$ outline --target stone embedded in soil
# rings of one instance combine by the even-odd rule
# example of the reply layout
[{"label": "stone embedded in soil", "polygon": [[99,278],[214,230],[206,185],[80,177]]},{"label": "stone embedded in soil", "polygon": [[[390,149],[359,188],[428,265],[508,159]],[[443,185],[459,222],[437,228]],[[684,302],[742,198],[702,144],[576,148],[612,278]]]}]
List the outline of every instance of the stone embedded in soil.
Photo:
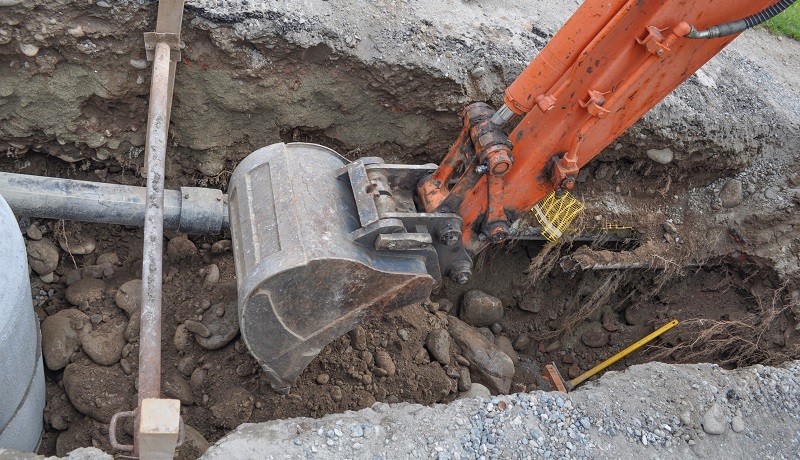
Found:
[{"label": "stone embedded in soil", "polygon": [[65,282],[67,286],[70,286],[78,281],[82,278],[82,274],[80,269],[73,269],[68,271],[64,278],[64,282]]},{"label": "stone embedded in soil", "polygon": [[450,336],[446,330],[442,329],[438,329],[429,333],[426,340],[426,347],[434,359],[443,365],[447,365],[450,364],[451,358],[449,353],[450,347]]},{"label": "stone embedded in soil", "polygon": [[119,287],[115,295],[115,302],[118,307],[126,312],[130,317],[134,311],[139,310],[141,306],[142,282],[140,279],[134,279],[126,282]]},{"label": "stone embedded in soil", "polygon": [[733,208],[741,204],[743,197],[743,186],[741,181],[737,179],[731,179],[723,185],[719,193],[719,197],[724,208]]},{"label": "stone embedded in soil", "polygon": [[221,254],[227,252],[231,250],[232,244],[231,240],[225,239],[216,242],[212,244],[211,249],[212,254]]},{"label": "stone embedded in soil", "polygon": [[474,328],[455,318],[451,318],[449,324],[449,331],[452,337],[459,346],[465,356],[471,363],[470,369],[474,380],[487,386],[493,394],[505,394],[509,392],[511,384],[515,371],[514,364],[510,357],[501,351],[492,341],[488,340]]},{"label": "stone embedded in soil", "polygon": [[664,165],[668,164],[672,162],[674,158],[674,152],[668,148],[663,149],[650,149],[646,151],[647,157],[656,162]]},{"label": "stone embedded in soil", "polygon": [[64,251],[73,255],[86,255],[92,253],[96,247],[96,241],[90,236],[82,236],[71,235],[69,238],[59,237],[59,244]]},{"label": "stone embedded in soil", "polygon": [[127,324],[123,321],[119,321],[112,323],[106,323],[82,337],[81,341],[84,352],[96,363],[107,367],[120,361],[123,347],[127,344],[124,335]]},{"label": "stone embedded in soil", "polygon": [[478,290],[474,290],[466,292],[463,297],[459,314],[459,318],[467,324],[478,327],[489,326],[501,320],[503,313],[502,303],[500,299]]},{"label": "stone embedded in soil", "polygon": [[31,269],[40,275],[51,273],[57,268],[59,260],[59,252],[55,245],[50,240],[44,239],[39,240],[32,240],[27,242],[27,246],[28,262]]},{"label": "stone embedded in soil", "polygon": [[377,350],[375,354],[375,360],[376,366],[386,371],[388,377],[394,376],[396,372],[396,366],[390,354],[384,350]]},{"label": "stone embedded in soil", "polygon": [[190,355],[186,355],[177,362],[176,368],[183,376],[187,377],[191,376],[194,370],[196,365],[196,361],[194,357]]},{"label": "stone embedded in soil", "polygon": [[167,255],[171,261],[175,262],[196,256],[197,254],[197,248],[195,244],[189,240],[187,235],[179,235],[170,240],[167,245]]},{"label": "stone embedded in soil", "polygon": [[220,276],[220,272],[219,267],[215,264],[210,264],[206,269],[206,275],[204,279],[203,285],[205,289],[210,289],[216,286],[219,282]]},{"label": "stone embedded in soil", "polygon": [[106,287],[106,283],[101,280],[90,278],[86,278],[78,281],[67,288],[65,296],[67,301],[73,305],[80,306],[85,303],[93,303],[103,299]]},{"label": "stone embedded in soil", "polygon": [[141,316],[140,309],[135,309],[130,315],[128,323],[124,333],[124,337],[126,341],[131,341],[139,337]]},{"label": "stone embedded in soil", "polygon": [[97,279],[108,278],[114,275],[115,269],[112,264],[97,264],[93,265],[87,265],[82,268],[82,278],[93,278]]},{"label": "stone embedded in soil", "polygon": [[188,381],[176,371],[168,371],[162,382],[162,389],[165,395],[171,398],[180,400],[183,405],[190,405],[194,404],[194,399],[192,387]]},{"label": "stone embedded in soil", "polygon": [[366,349],[367,343],[366,331],[363,327],[359,326],[349,332],[349,336],[351,341],[351,345],[355,350],[362,351]]},{"label": "stone embedded in soil", "polygon": [[234,429],[239,425],[248,421],[252,414],[254,403],[254,397],[247,390],[240,388],[233,388],[226,391],[220,395],[219,401],[212,405],[210,409],[214,419],[214,423],[218,426],[229,429]]},{"label": "stone embedded in soil", "polygon": [[45,363],[50,370],[59,370],[68,365],[72,356],[79,347],[81,342],[81,338],[92,329],[89,317],[78,309],[66,309],[47,317],[41,324],[42,344],[42,350]]},{"label": "stone embedded in soil", "polygon": [[325,385],[329,383],[330,382],[330,378],[329,374],[325,373],[318,374],[315,380],[316,382],[317,383],[321,385]]},{"label": "stone embedded in soil", "polygon": [[597,323],[592,323],[590,327],[581,335],[581,340],[584,345],[593,348],[601,348],[607,345],[609,341],[609,333],[605,331],[601,324]]},{"label": "stone embedded in soil", "polygon": [[495,344],[500,350],[511,358],[512,362],[516,365],[519,359],[518,355],[513,346],[509,338],[505,336],[498,336],[495,340]]},{"label": "stone embedded in soil", "polygon": [[721,435],[727,430],[727,421],[722,407],[718,403],[714,403],[704,415],[702,421],[702,426],[704,431],[709,434],[716,435]]},{"label": "stone embedded in soil", "polygon": [[529,347],[532,342],[532,338],[528,334],[522,333],[517,336],[513,343],[513,348],[518,351],[525,351]]},{"label": "stone embedded in soil", "polygon": [[190,347],[191,334],[183,323],[177,326],[177,327],[173,337],[173,344],[178,351],[181,352],[185,351]]},{"label": "stone embedded in soil", "polygon": [[201,367],[197,367],[192,373],[189,382],[193,390],[198,391],[202,389],[207,373],[207,371]]},{"label": "stone embedded in soil", "polygon": [[442,311],[446,313],[450,313],[453,307],[453,303],[448,299],[446,298],[442,298],[438,300],[439,304],[439,310]]},{"label": "stone embedded in soil", "polygon": [[108,367],[76,362],[68,365],[64,370],[62,383],[70,401],[78,411],[101,422],[108,423],[115,413],[129,410],[132,397],[135,393],[132,383],[119,367],[113,366]]},{"label": "stone embedded in soil", "polygon": [[463,398],[482,398],[486,399],[491,398],[492,394],[490,390],[485,386],[479,383],[472,383],[470,389],[465,392],[460,396]]},{"label": "stone embedded in soil", "polygon": [[471,377],[468,368],[461,367],[463,368],[459,368],[458,387],[458,391],[463,392],[469,391],[472,386]]},{"label": "stone embedded in soil", "polygon": [[30,239],[35,240],[41,240],[43,236],[43,235],[40,229],[36,225],[32,225],[27,229],[26,234]]},{"label": "stone embedded in soil", "polygon": [[109,253],[105,253],[98,256],[95,263],[99,265],[109,264],[114,265],[119,265],[120,263],[119,258],[116,253],[110,252]]},{"label": "stone embedded in soil", "polygon": [[211,445],[200,432],[188,424],[184,424],[184,443],[177,449],[175,457],[179,459],[194,458],[200,458]]},{"label": "stone embedded in soil", "polygon": [[237,335],[239,331],[238,314],[238,304],[234,301],[228,301],[215,305],[209,308],[213,311],[217,311],[219,307],[223,307],[222,311],[224,315],[212,314],[205,314],[201,323],[211,333],[206,337],[199,335],[195,335],[195,339],[201,347],[211,350],[222,348],[232,341]]},{"label": "stone embedded in soil", "polygon": [[518,302],[518,306],[521,310],[533,313],[539,313],[541,310],[541,303],[535,296],[531,295],[527,295]]}]

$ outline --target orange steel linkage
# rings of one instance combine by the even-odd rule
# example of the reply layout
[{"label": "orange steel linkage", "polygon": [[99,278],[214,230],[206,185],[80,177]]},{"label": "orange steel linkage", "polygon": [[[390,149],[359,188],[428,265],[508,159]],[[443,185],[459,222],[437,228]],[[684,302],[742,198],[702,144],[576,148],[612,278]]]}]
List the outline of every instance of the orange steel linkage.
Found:
[{"label": "orange steel linkage", "polygon": [[[490,173],[491,157],[481,158],[472,130],[477,125],[475,103],[465,111],[463,132],[435,174],[423,182],[418,190],[425,211],[457,211],[464,219],[463,241],[470,253],[476,254],[490,243],[506,239],[497,229],[523,214],[554,189],[572,189],[579,169],[734,39],[738,35],[706,40],[683,39],[692,26],[704,28],[749,16],[774,3],[770,1],[714,0],[699,2],[684,0],[587,0],[505,92],[505,106],[522,118],[508,137],[513,146],[505,164],[511,166],[500,175]],[[480,118],[494,113],[482,104]],[[498,199],[504,209],[498,209]]]}]

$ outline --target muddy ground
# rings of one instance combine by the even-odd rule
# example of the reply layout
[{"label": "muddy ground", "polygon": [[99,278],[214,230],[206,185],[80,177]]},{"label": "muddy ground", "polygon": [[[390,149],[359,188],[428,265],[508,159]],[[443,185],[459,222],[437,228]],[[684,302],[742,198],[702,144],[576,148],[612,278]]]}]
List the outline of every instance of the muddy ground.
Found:
[{"label": "muddy ground", "polygon": [[[486,252],[477,261],[475,276],[465,287],[446,283],[426,304],[409,307],[372,321],[327,346],[304,372],[287,397],[276,394],[231,327],[235,297],[233,262],[226,236],[170,236],[165,267],[163,349],[165,394],[181,399],[191,441],[182,455],[188,458],[241,423],[299,416],[317,417],[385,402],[448,403],[477,382],[492,385],[468,356],[470,339],[457,340],[457,321],[465,292],[478,289],[499,299],[503,314],[490,324],[469,326],[515,361],[507,392],[547,388],[540,377],[542,364],[554,361],[565,374],[575,376],[673,318],[683,324],[646,349],[616,364],[612,370],[647,361],[712,362],[731,367],[756,363],[773,364],[800,357],[797,214],[800,99],[792,63],[800,56],[799,46],[757,31],[737,42],[664,101],[581,172],[577,195],[588,207],[575,226],[583,230],[613,225],[635,228],[635,238],[618,253],[614,244],[566,244],[545,250],[537,243],[512,242]],[[185,49],[177,80],[167,175],[167,185],[225,186],[236,163],[254,149],[278,141],[315,141],[349,156],[382,155],[388,162],[437,162],[459,132],[458,112],[468,100],[499,101],[503,89],[574,9],[573,3],[537,2],[541,12],[532,17],[512,3],[430,2],[316,2],[298,5],[189,2],[184,24]],[[4,171],[141,185],[148,71],[140,33],[153,27],[156,6],[150,2],[78,3],[12,2],[0,17],[0,149],[7,153],[0,163]],[[31,274],[37,314],[54,325],[44,335],[71,336],[66,346],[56,347],[47,371],[46,431],[40,453],[62,455],[77,447],[94,445],[108,451],[107,424],[111,414],[134,407],[138,344],[132,282],[140,277],[142,232],[134,228],[22,219],[30,246],[47,246],[51,273]],[[436,14],[445,3],[468,22]],[[441,330],[448,331],[445,352],[433,351],[443,340]],[[203,326],[220,332],[204,340]],[[755,61],[751,55],[773,50]]]}]

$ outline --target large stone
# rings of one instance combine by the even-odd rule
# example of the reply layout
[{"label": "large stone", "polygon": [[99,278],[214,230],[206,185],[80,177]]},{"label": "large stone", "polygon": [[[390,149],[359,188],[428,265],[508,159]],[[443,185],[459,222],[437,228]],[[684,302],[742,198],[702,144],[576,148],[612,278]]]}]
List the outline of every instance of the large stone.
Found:
[{"label": "large stone", "polygon": [[496,337],[495,341],[495,345],[504,353],[511,358],[512,362],[516,365],[519,359],[518,355],[513,346],[509,338],[501,335]]},{"label": "large stone", "polygon": [[375,360],[376,366],[386,371],[387,376],[391,377],[395,375],[396,371],[396,366],[390,354],[384,350],[380,349],[375,352]]},{"label": "large stone", "polygon": [[743,197],[743,186],[741,181],[737,179],[731,179],[723,185],[719,193],[719,197],[724,208],[733,208],[741,204]]},{"label": "large stone", "polygon": [[488,326],[501,320],[503,313],[503,307],[500,299],[489,295],[479,290],[473,290],[466,293],[462,299],[459,317],[463,321],[470,325],[478,327]]},{"label": "large stone", "polygon": [[646,151],[646,155],[652,160],[658,163],[663,164],[668,164],[672,162],[674,158],[674,154],[672,150],[668,148],[663,149],[651,149]]},{"label": "large stone", "polygon": [[59,238],[59,244],[64,251],[74,255],[84,255],[92,253],[96,246],[96,241],[91,236],[73,235],[68,238],[62,237]]},{"label": "large stone", "polygon": [[65,391],[74,407],[80,412],[101,422],[108,423],[115,413],[129,410],[132,396],[135,392],[132,383],[119,366],[105,367],[76,362],[69,365],[64,369],[63,380]]},{"label": "large stone", "polygon": [[449,365],[451,360],[449,352],[450,348],[450,336],[446,330],[442,329],[438,329],[429,333],[426,340],[426,347],[434,359],[443,365]]},{"label": "large stone", "polygon": [[491,341],[486,338],[474,328],[455,318],[449,318],[449,333],[461,349],[463,354],[471,363],[470,370],[473,375],[473,381],[484,384],[494,394],[507,394],[510,390],[511,384],[515,371],[514,364],[510,357],[504,353]]},{"label": "large stone", "polygon": [[189,240],[187,235],[180,235],[173,238],[168,242],[166,253],[170,260],[174,262],[180,261],[197,255],[197,247],[193,242]]},{"label": "large stone", "polygon": [[581,340],[586,346],[594,348],[601,348],[605,346],[609,343],[609,333],[604,329],[600,323],[592,323],[588,329],[581,335]]},{"label": "large stone", "polygon": [[106,285],[104,281],[98,279],[86,278],[78,281],[68,287],[65,294],[66,300],[73,305],[80,306],[85,302],[89,304],[102,300],[105,293]]},{"label": "large stone", "polygon": [[134,311],[139,309],[141,305],[142,281],[139,279],[135,279],[122,284],[118,289],[115,295],[115,302],[118,307],[126,312],[130,318]]},{"label": "large stone", "polygon": [[60,370],[69,364],[71,357],[80,348],[81,337],[92,329],[89,317],[77,309],[66,309],[47,317],[41,324],[42,344],[42,350],[45,363],[50,370]]},{"label": "large stone", "polygon": [[101,325],[90,333],[85,335],[81,341],[84,352],[96,363],[105,366],[109,366],[115,364],[120,360],[123,348],[127,344],[124,335],[127,325],[123,320],[111,323],[106,323]]},{"label": "large stone", "polygon": [[239,331],[238,314],[238,304],[234,301],[227,301],[222,303],[211,306],[206,312],[201,323],[209,332],[208,336],[195,334],[195,339],[200,346],[207,349],[218,349],[224,347],[236,337]]},{"label": "large stone", "polygon": [[702,426],[704,431],[709,434],[716,435],[721,435],[727,430],[727,421],[722,407],[718,403],[714,403],[704,415],[702,421]]},{"label": "large stone", "polygon": [[163,392],[168,397],[180,400],[183,405],[192,405],[194,402],[193,390],[189,382],[177,372],[170,370],[162,380],[163,384]]},{"label": "large stone", "polygon": [[50,240],[44,239],[39,240],[32,240],[27,242],[27,246],[28,262],[32,270],[41,275],[45,275],[51,273],[57,268],[59,260],[59,252],[55,245]]}]

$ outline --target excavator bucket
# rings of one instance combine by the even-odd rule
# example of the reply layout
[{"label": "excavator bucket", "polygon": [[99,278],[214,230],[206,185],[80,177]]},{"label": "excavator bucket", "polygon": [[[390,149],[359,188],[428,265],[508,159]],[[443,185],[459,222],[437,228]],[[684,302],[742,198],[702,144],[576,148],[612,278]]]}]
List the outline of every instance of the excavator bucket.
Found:
[{"label": "excavator bucket", "polygon": [[[275,391],[284,393],[326,344],[350,330],[369,317],[426,299],[439,279],[439,261],[429,233],[409,232],[401,220],[381,218],[375,203],[383,202],[392,191],[375,192],[377,182],[364,173],[366,169],[363,162],[349,163],[330,149],[312,144],[273,144],[249,155],[235,170],[230,180],[229,195],[232,240],[236,267],[240,326],[243,340],[267,374]],[[385,212],[398,211],[398,200]]]}]

